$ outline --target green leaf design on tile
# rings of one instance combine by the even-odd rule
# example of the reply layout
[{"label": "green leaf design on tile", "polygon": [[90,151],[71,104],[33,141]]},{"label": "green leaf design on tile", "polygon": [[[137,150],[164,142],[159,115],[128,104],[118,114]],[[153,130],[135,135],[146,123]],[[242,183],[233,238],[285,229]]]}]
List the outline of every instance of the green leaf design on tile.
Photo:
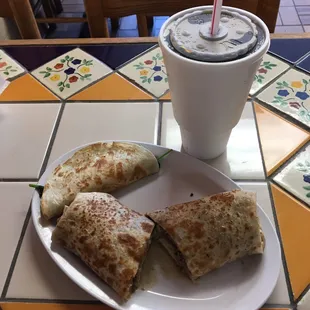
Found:
[{"label": "green leaf design on tile", "polygon": [[44,76],[44,78],[46,78],[50,76],[51,74],[48,72],[46,72]]},{"label": "green leaf design on tile", "polygon": [[303,190],[304,189],[308,191],[310,191],[310,186],[303,186]]},{"label": "green leaf design on tile", "polygon": [[64,89],[64,87],[61,87],[59,89],[61,93]]},{"label": "green leaf design on tile", "polygon": [[305,197],[310,198],[310,192],[305,195],[307,196]]}]

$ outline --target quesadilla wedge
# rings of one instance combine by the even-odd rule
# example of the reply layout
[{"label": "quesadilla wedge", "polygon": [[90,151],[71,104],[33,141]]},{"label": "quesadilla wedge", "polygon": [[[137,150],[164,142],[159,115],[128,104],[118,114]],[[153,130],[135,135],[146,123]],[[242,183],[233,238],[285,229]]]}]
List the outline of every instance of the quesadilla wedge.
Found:
[{"label": "quesadilla wedge", "polygon": [[159,165],[155,156],[147,149],[139,145],[131,143],[115,142],[110,143],[98,143],[90,145],[78,151],[69,159],[64,163],[56,167],[52,174],[48,179],[45,185],[41,200],[41,211],[43,216],[47,219],[61,215],[65,205],[69,205],[74,199],[78,192],[111,192],[159,171]]},{"label": "quesadilla wedge", "polygon": [[159,235],[159,241],[172,257],[180,268],[184,272],[193,280],[194,280],[209,272],[222,266],[227,263],[247,255],[258,254],[262,254],[264,250],[265,241],[256,212],[256,201],[254,193],[237,190],[236,191],[226,192],[207,197],[194,201],[168,207],[168,208],[145,214],[157,224],[157,228]]},{"label": "quesadilla wedge", "polygon": [[59,219],[52,236],[52,241],[60,244],[79,257],[124,300],[127,300],[136,289],[138,284],[140,272],[149,247],[154,226],[153,222],[144,216],[124,206],[111,195],[103,193],[79,193],[70,206],[66,206],[62,215]]}]

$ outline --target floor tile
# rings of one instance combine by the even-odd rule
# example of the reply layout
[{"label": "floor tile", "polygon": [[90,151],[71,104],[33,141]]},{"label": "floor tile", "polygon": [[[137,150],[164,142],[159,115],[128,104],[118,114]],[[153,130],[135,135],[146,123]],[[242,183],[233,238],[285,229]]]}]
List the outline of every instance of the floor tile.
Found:
[{"label": "floor tile", "polygon": [[169,90],[167,93],[166,93],[161,97],[159,98],[162,100],[171,100],[171,94]]},{"label": "floor tile", "polygon": [[295,4],[295,5],[299,6],[300,5],[310,5],[310,0],[293,0]]},{"label": "floor tile", "polygon": [[[255,123],[251,104],[247,103],[243,112],[241,119],[237,125],[233,130],[227,146],[227,151],[218,158],[206,162],[225,174],[234,179],[257,179],[261,180],[265,178],[263,169],[262,158],[260,152]],[[172,107],[171,103],[163,103],[162,129],[161,134],[161,145],[180,151],[182,145],[179,127],[173,115]],[[244,143],[245,139],[248,143]]]},{"label": "floor tile", "polygon": [[37,178],[53,128],[60,106],[60,104],[0,104],[0,140],[5,147],[1,148],[0,157],[0,178]]},{"label": "floor tile", "polygon": [[281,0],[280,3],[280,7],[285,6],[294,6],[294,4],[293,0]]},{"label": "floor tile", "polygon": [[7,55],[4,51],[0,50],[0,77],[1,77],[6,80],[12,79],[13,78],[21,74],[26,71],[16,62],[16,61]]},{"label": "floor tile", "polygon": [[22,229],[23,224],[29,207],[32,194],[32,190],[29,188],[27,183],[17,183],[13,182],[11,183],[1,182],[0,185],[0,246],[2,250],[1,253],[0,278],[0,291],[1,293],[10,267],[10,266]]},{"label": "floor tile", "polygon": [[[13,47],[4,47],[3,50],[20,63],[27,69],[31,71],[35,69],[57,57],[73,49],[73,47],[67,46],[15,46]],[[28,56],[31,55],[31,57]]]},{"label": "floor tile", "polygon": [[295,26],[288,26],[285,25],[281,26],[277,26],[275,27],[275,31],[273,32],[278,33],[303,33],[304,31],[303,27],[301,25]]},{"label": "floor tile", "polygon": [[275,181],[290,192],[305,202],[310,206],[310,144],[303,152],[299,153],[295,159],[278,174],[274,178]]},{"label": "floor tile", "polygon": [[65,275],[48,254],[38,237],[33,224],[32,220],[30,220],[20,251],[6,297],[11,298],[26,298],[49,299],[63,299],[86,300],[91,300],[94,299],[80,288]]},{"label": "floor tile", "polygon": [[301,15],[299,16],[302,24],[305,25],[310,25],[310,15]]},{"label": "floor tile", "polygon": [[84,12],[85,10],[85,8],[83,4],[78,5],[76,4],[63,4],[63,10],[66,12]]},{"label": "floor tile", "polygon": [[18,102],[23,101],[23,102],[34,101],[38,101],[42,102],[47,101],[59,101],[59,98],[50,92],[47,88],[42,85],[34,78],[30,74],[26,74],[16,79],[10,83],[3,93],[0,94],[0,102],[10,101],[14,102]]},{"label": "floor tile", "polygon": [[133,58],[144,52],[155,45],[155,43],[147,43],[143,44],[124,44],[110,45],[82,46],[81,49],[95,57],[113,69],[117,68]]},{"label": "floor tile", "polygon": [[310,76],[295,70],[290,70],[283,75],[257,97],[264,102],[289,115],[293,117],[308,126],[310,126]]},{"label": "floor tile", "polygon": [[154,99],[150,95],[146,93],[141,89],[131,83],[126,79],[115,72],[107,77],[91,86],[73,96],[68,99],[71,100],[85,101],[90,100],[147,100]]},{"label": "floor tile", "polygon": [[250,93],[252,95],[254,94],[271,81],[287,69],[288,69],[289,65],[266,53],[258,71],[255,76],[254,80]]},{"label": "floor tile", "polygon": [[308,292],[306,294],[298,304],[298,310],[306,310],[310,309],[310,290],[308,290]]},{"label": "floor tile", "polygon": [[[38,303],[17,303],[13,302],[15,303],[5,303],[1,304],[2,308],[2,310],[112,310],[111,308],[103,304],[98,305],[80,304],[54,304],[50,303],[46,304]],[[287,310],[285,309],[276,309],[279,310]],[[274,309],[266,309],[269,310],[276,310]]]},{"label": "floor tile", "polygon": [[[309,52],[309,39],[272,39],[269,51],[290,62],[293,63],[297,62],[298,60]],[[299,27],[303,28],[301,26],[297,26],[295,27]]]},{"label": "floor tile", "polygon": [[[304,70],[308,72],[309,74],[310,72],[310,53],[309,56],[301,62],[298,65],[299,68]],[[310,27],[309,30],[310,32]]]},{"label": "floor tile", "polygon": [[296,9],[299,16],[304,15],[310,15],[310,5],[308,6],[297,6]]},{"label": "floor tile", "polygon": [[[266,213],[273,225],[275,225],[268,187],[266,182],[238,182],[237,184],[244,190],[248,191],[252,191],[256,192],[257,198],[257,202],[260,206]],[[290,304],[288,292],[285,275],[282,263],[281,265],[280,275],[276,286],[273,292],[266,302],[268,304]]]},{"label": "floor tile", "polygon": [[310,282],[310,263],[309,265],[310,249],[309,245],[310,235],[309,225],[310,219],[310,210],[276,186],[272,184],[272,192],[280,231],[286,260],[294,297],[295,299],[299,297],[302,292]]},{"label": "floor tile", "polygon": [[310,25],[308,26],[304,26],[305,32],[310,32]]},{"label": "floor tile", "polygon": [[133,61],[128,64],[119,70],[122,73],[146,89],[151,93],[158,97],[159,97],[167,91],[169,87],[168,84],[168,80],[160,48],[156,48]]},{"label": "floor tile", "polygon": [[290,7],[280,7],[279,10],[283,24],[284,25],[288,26],[291,25],[300,25],[300,21],[298,15],[294,6]]},{"label": "floor tile", "polygon": [[61,155],[78,146],[95,141],[110,140],[129,140],[156,143],[159,104],[154,102],[140,103],[123,103],[114,102],[110,103],[68,103],[65,108],[60,124],[49,162],[56,159]]},{"label": "floor tile", "polygon": [[269,175],[274,172],[277,168],[295,153],[303,145],[310,140],[310,135],[305,131],[296,126],[259,105],[260,104],[254,104],[255,111],[257,120],[257,124],[260,138],[264,161],[266,169],[267,175]]},{"label": "floor tile", "polygon": [[103,77],[112,71],[109,67],[102,63],[92,56],[77,48],[49,62],[32,72],[35,77],[55,93],[63,99],[67,98],[92,83]]},{"label": "floor tile", "polygon": [[120,22],[120,26],[119,29],[124,30],[130,30],[137,29],[137,20],[136,15],[133,15],[129,16],[124,17],[126,18],[121,18]]}]

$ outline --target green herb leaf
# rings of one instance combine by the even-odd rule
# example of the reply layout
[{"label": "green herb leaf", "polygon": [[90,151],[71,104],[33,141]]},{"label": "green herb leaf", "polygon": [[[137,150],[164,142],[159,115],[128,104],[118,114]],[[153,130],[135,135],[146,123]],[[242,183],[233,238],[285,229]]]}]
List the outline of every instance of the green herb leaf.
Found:
[{"label": "green herb leaf", "polygon": [[173,150],[171,148],[170,150],[164,153],[164,154],[157,158],[158,163],[165,157],[169,155]]},{"label": "green herb leaf", "polygon": [[34,188],[38,191],[40,198],[41,198],[44,188],[44,186],[36,184],[29,184],[29,187]]}]

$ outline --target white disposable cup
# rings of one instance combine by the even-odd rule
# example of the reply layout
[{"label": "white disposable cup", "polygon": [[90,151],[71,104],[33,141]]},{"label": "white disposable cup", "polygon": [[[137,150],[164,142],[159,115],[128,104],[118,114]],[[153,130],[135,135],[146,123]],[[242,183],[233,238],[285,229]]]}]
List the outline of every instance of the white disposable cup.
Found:
[{"label": "white disposable cup", "polygon": [[248,17],[263,29],[265,36],[265,41],[259,49],[243,58],[226,62],[203,62],[187,58],[173,51],[165,42],[164,33],[167,26],[173,21],[186,14],[199,10],[212,9],[214,6],[203,6],[185,10],[172,16],[163,24],[159,36],[159,42],[163,55],[168,77],[174,116],[180,128],[184,150],[189,154],[201,159],[209,159],[217,157],[225,151],[231,131],[239,121],[257,70],[270,44],[270,38],[268,29],[264,22],[256,16],[244,10],[224,6],[223,9],[237,12]]}]

